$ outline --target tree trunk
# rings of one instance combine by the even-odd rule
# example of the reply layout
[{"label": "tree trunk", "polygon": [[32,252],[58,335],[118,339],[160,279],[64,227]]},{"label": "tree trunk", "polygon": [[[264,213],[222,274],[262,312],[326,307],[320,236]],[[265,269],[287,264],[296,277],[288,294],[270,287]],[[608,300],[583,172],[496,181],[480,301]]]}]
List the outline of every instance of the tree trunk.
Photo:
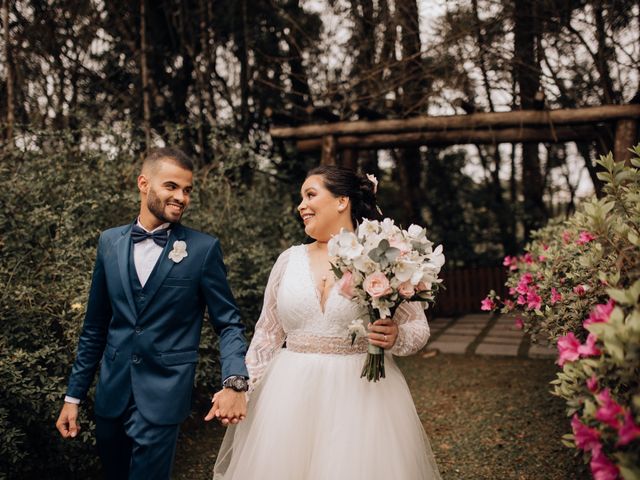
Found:
[{"label": "tree trunk", "polygon": [[[519,89],[520,105],[522,109],[533,109],[535,95],[540,88],[540,70],[535,50],[537,29],[537,19],[535,3],[528,0],[515,0],[514,5],[514,72]],[[522,182],[524,201],[524,215],[525,241],[529,238],[531,232],[543,226],[547,214],[543,199],[544,186],[540,166],[538,147],[537,143],[524,142],[522,148]]]},{"label": "tree trunk", "polygon": [[6,123],[6,148],[12,151],[14,144],[14,93],[13,74],[11,53],[10,49],[9,6],[10,0],[4,0],[2,8],[2,14],[4,45],[4,51],[6,75],[7,106]]},{"label": "tree trunk", "polygon": [[147,65],[147,53],[146,30],[146,15],[145,0],[140,0],[140,36],[141,40],[140,51],[140,59],[143,101],[143,121],[145,136],[145,150],[148,155],[151,146],[151,116],[149,92],[149,77]]},{"label": "tree trunk", "polygon": [[[401,28],[402,66],[405,79],[403,86],[403,94],[400,100],[402,112],[413,111],[416,105],[421,104],[422,96],[427,93],[421,74],[422,59],[420,54],[421,48],[418,7],[415,0],[400,0],[396,2],[398,24]],[[406,216],[404,220],[408,223],[423,223],[421,212],[422,195],[420,186],[421,178],[421,155],[418,146],[412,146],[401,151],[398,164],[401,187],[404,196],[403,201]]]}]

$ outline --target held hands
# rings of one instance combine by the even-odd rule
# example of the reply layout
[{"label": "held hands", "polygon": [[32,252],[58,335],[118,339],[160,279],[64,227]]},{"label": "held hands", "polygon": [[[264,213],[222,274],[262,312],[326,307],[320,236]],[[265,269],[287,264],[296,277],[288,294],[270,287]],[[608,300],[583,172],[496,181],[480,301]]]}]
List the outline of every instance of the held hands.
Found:
[{"label": "held hands", "polygon": [[246,392],[237,392],[230,388],[225,388],[216,393],[213,397],[212,402],[212,407],[204,419],[205,421],[209,421],[216,417],[224,427],[230,424],[235,424],[245,419],[247,408]]},{"label": "held hands", "polygon": [[392,319],[388,318],[380,319],[372,323],[368,324],[369,333],[368,336],[369,342],[384,349],[389,349],[393,347],[398,337],[398,327]]},{"label": "held hands", "polygon": [[65,402],[62,408],[58,419],[56,423],[56,427],[63,438],[74,438],[79,434],[80,426],[78,423],[78,419],[79,405]]}]

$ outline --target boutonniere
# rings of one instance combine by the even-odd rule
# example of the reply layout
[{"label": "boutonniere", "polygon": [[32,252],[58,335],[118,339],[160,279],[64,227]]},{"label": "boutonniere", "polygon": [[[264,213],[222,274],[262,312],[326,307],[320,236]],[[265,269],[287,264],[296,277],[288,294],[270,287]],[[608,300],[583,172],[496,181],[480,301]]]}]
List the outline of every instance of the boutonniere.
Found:
[{"label": "boutonniere", "polygon": [[173,245],[173,249],[169,252],[168,256],[173,262],[177,263],[181,262],[184,258],[188,256],[186,242],[177,240]]}]

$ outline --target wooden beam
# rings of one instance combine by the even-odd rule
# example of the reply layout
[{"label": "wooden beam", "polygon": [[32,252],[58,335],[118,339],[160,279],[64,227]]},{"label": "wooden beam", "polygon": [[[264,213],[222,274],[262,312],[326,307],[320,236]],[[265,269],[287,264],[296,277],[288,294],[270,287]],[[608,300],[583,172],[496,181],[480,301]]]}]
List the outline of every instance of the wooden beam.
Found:
[{"label": "wooden beam", "polygon": [[627,118],[640,118],[640,105],[610,105],[573,109],[550,110],[546,111],[531,110],[446,116],[423,116],[405,119],[366,121],[340,122],[292,127],[273,127],[270,131],[272,138],[289,139],[303,139],[319,137],[327,135],[368,135],[376,133],[394,133],[445,130],[529,126],[542,126],[593,123],[611,121]]},{"label": "wooden beam", "polygon": [[[488,144],[534,142],[560,142],[596,139],[598,132],[598,128],[590,126],[566,126],[555,128],[511,128],[496,130],[461,130],[434,132],[422,132],[387,134],[380,134],[361,136],[351,136],[325,137],[334,139],[336,149],[366,149],[391,148],[412,145],[420,145],[443,146],[459,144]],[[323,147],[323,159],[324,155],[323,139],[318,139],[298,140],[297,145],[298,151],[303,152],[316,151]]]},{"label": "wooden beam", "polygon": [[638,142],[638,123],[636,119],[621,119],[616,122],[614,149],[614,159],[617,161],[625,161],[629,165],[632,154],[628,149],[632,147]]}]

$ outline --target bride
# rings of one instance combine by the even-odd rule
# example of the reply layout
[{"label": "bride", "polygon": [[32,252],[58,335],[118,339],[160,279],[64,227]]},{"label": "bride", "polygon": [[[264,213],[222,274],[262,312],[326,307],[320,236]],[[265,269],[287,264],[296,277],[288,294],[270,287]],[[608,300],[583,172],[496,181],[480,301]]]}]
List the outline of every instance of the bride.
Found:
[{"label": "bride", "polygon": [[[328,257],[327,242],[343,228],[350,230],[363,218],[380,218],[376,208],[374,183],[350,170],[334,166],[321,166],[310,171],[301,188],[301,201],[298,207],[306,232],[316,242],[291,247],[280,255],[271,272],[265,292],[264,303],[246,359],[250,377],[250,397],[246,419],[228,428],[214,468],[214,480],[249,480],[258,478],[269,480],[398,480],[441,479],[406,383],[392,356],[411,355],[425,346],[430,330],[419,302],[404,303],[397,309],[393,319],[378,320],[369,330],[368,339],[360,338],[352,347],[347,328],[353,319],[367,317],[356,304],[341,296],[336,288]],[[359,377],[367,352],[367,341],[386,349],[386,377],[375,384]]]}]

